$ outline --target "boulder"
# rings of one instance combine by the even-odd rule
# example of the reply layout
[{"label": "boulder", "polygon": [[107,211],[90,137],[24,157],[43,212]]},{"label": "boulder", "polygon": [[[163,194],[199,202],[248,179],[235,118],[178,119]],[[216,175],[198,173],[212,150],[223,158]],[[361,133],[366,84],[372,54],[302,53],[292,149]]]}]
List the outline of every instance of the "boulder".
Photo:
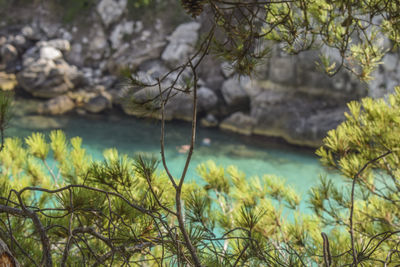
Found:
[{"label": "boulder", "polygon": [[30,40],[35,40],[40,39],[37,32],[30,26],[28,24],[21,29],[21,34],[26,38]]},{"label": "boulder", "polygon": [[113,55],[108,59],[107,64],[107,68],[110,73],[117,74],[122,70],[131,69],[136,69],[142,64],[147,61],[152,60],[158,59],[166,43],[163,39],[163,34],[158,32],[148,37],[148,39],[142,40],[141,38],[135,39],[130,43],[123,43]]},{"label": "boulder", "polygon": [[110,98],[108,98],[102,95],[99,95],[95,97],[90,99],[84,106],[85,110],[86,110],[92,113],[98,113],[103,111],[111,106],[111,103]]},{"label": "boulder", "polygon": [[40,58],[36,60],[32,58],[27,58],[22,71],[18,73],[17,78],[19,83],[22,88],[36,97],[51,98],[65,93],[80,83],[82,77],[77,68],[66,63],[63,59],[51,60],[47,58]]},{"label": "boulder", "polygon": [[295,72],[295,65],[296,61],[294,57],[288,56],[289,57],[273,58],[272,58],[270,62],[271,65],[269,71],[269,79],[275,82],[289,84],[294,84]]},{"label": "boulder", "polygon": [[231,64],[227,62],[223,62],[221,65],[221,69],[223,74],[225,78],[230,78],[235,72],[234,68],[233,68],[232,64]]},{"label": "boulder", "polygon": [[246,135],[250,135],[253,133],[253,129],[256,123],[256,120],[250,116],[241,112],[236,112],[231,115],[227,118],[221,122],[220,127],[221,129],[226,130]]},{"label": "boulder", "polygon": [[75,105],[71,98],[65,95],[61,95],[51,99],[47,101],[40,106],[39,105],[38,113],[41,114],[58,115],[63,114],[75,108]]},{"label": "boulder", "polygon": [[88,55],[83,56],[96,61],[97,61],[103,58],[104,53],[107,51],[108,47],[107,35],[106,34],[101,26],[97,24],[94,24],[90,33],[88,43]]},{"label": "boulder", "polygon": [[396,70],[398,63],[398,55],[396,54],[391,53],[387,53],[383,58],[383,63],[382,65],[386,71],[392,71]]},{"label": "boulder", "polygon": [[336,127],[344,118],[343,114],[346,108],[346,101],[333,98],[317,94],[312,96],[306,92],[294,92],[288,89],[287,91],[281,90],[266,90],[251,100],[251,116],[255,121],[253,132],[260,135],[283,137],[288,143],[311,146],[319,146],[327,131]]},{"label": "boulder", "polygon": [[127,4],[127,0],[101,0],[97,6],[97,11],[99,14],[105,26],[107,27],[111,24],[117,21],[121,16],[125,10]]},{"label": "boulder", "polygon": [[[125,97],[125,101],[122,101],[122,108],[126,114],[131,115],[142,117],[151,117],[161,119],[160,106],[159,101],[159,89],[157,85],[153,87],[147,87],[142,89],[132,94],[132,92],[126,94],[128,95],[132,95],[132,97]],[[193,97],[192,93],[187,93],[179,91],[174,91],[172,95],[165,106],[165,111],[164,115],[166,120],[178,119],[187,121],[191,121],[192,117],[193,105]],[[162,96],[166,97],[167,93]],[[204,99],[200,100],[204,102]]]},{"label": "boulder", "polygon": [[227,80],[223,83],[221,91],[224,99],[228,106],[245,107],[247,106],[249,99],[249,98],[246,92],[241,85],[239,78],[235,77]]},{"label": "boulder", "polygon": [[111,45],[113,49],[118,49],[126,37],[127,36],[132,35],[134,32],[134,27],[135,23],[132,21],[123,21],[115,26],[115,27],[111,33],[110,37]]},{"label": "boulder", "polygon": [[181,25],[177,27],[173,33],[168,37],[169,43],[163,52],[161,58],[165,61],[171,66],[176,66],[176,65],[184,63],[194,51],[194,47],[198,39],[198,31],[201,27],[200,23],[194,22],[190,22]]},{"label": "boulder", "polygon": [[17,50],[21,52],[27,48],[28,48],[29,44],[26,39],[22,34],[18,34],[14,36],[13,37],[11,42],[17,49]]},{"label": "boulder", "polygon": [[15,74],[9,74],[2,72],[0,72],[0,89],[3,90],[13,90],[17,84],[17,82]]},{"label": "boulder", "polygon": [[60,50],[57,49],[53,47],[49,46],[45,46],[40,49],[40,58],[47,60],[54,60],[61,59],[63,56]]},{"label": "boulder", "polygon": [[51,39],[53,40],[46,41],[42,41],[38,43],[37,42],[37,46],[42,47],[50,47],[58,50],[62,52],[66,52],[70,51],[71,47],[70,43],[68,40],[62,39]]},{"label": "boulder", "polygon": [[200,87],[197,92],[198,102],[198,106],[199,112],[204,111],[209,111],[214,109],[217,107],[218,99],[217,95],[214,92],[214,91],[208,88],[204,87]]},{"label": "boulder", "polygon": [[9,44],[4,44],[6,45],[1,46],[0,53],[0,57],[2,62],[7,65],[13,64],[17,59],[18,57],[18,51],[13,45]]},{"label": "boulder", "polygon": [[71,45],[71,47],[70,51],[66,54],[65,58],[70,62],[74,64],[74,65],[83,66],[84,64],[83,47],[81,43],[77,42]]}]

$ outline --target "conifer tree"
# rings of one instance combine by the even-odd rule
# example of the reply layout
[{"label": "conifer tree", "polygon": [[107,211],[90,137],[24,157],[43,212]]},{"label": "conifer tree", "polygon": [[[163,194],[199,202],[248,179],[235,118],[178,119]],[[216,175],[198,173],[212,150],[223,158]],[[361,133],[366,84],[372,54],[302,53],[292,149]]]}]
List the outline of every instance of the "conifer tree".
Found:
[{"label": "conifer tree", "polygon": [[[379,33],[386,33],[394,43],[399,43],[399,1],[379,0],[355,1],[349,0],[209,1],[182,1],[183,6],[193,17],[205,10],[212,11],[213,21],[210,31],[200,43],[198,51],[186,62],[151,85],[132,79],[133,84],[138,87],[151,86],[158,89],[157,96],[140,104],[151,103],[150,107],[161,119],[161,160],[143,155],[133,158],[120,154],[114,149],[106,150],[102,161],[94,161],[86,152],[79,137],[68,140],[62,131],[54,131],[48,136],[36,132],[24,139],[8,138],[4,140],[0,154],[0,238],[23,266],[119,266],[124,265],[175,266],[357,266],[396,265],[400,263],[398,244],[399,224],[398,197],[399,191],[398,171],[399,161],[399,119],[400,89],[386,101],[367,99],[349,104],[350,113],[346,115],[346,121],[324,139],[324,144],[317,152],[324,164],[339,171],[345,177],[343,182],[323,179],[313,189],[309,200],[313,213],[308,215],[299,213],[300,196],[280,178],[270,174],[249,178],[234,167],[223,168],[212,162],[201,164],[197,170],[205,185],[188,183],[186,175],[195,144],[197,116],[197,68],[207,54],[212,52],[232,62],[238,72],[248,74],[252,72],[259,59],[267,55],[269,47],[264,47],[264,40],[282,42],[288,54],[323,45],[336,49],[343,60],[335,65],[323,56],[320,63],[329,75],[333,75],[342,68],[346,68],[362,79],[369,80],[371,71],[378,65],[385,50],[378,46]],[[189,152],[180,177],[171,176],[164,151],[165,119],[165,105],[178,92],[193,93],[192,129]],[[0,99],[0,128],[2,136],[8,119],[10,101]],[[295,219],[286,218],[289,210]],[[379,24],[375,23],[375,17],[382,20]]]}]

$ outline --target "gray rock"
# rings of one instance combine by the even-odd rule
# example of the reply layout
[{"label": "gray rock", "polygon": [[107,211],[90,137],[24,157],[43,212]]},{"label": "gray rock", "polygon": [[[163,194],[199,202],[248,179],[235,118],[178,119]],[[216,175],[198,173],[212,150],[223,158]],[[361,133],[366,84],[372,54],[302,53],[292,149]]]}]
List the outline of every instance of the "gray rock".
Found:
[{"label": "gray rock", "polygon": [[146,61],[159,58],[162,50],[165,45],[165,41],[162,40],[163,35],[162,35],[156,34],[152,35],[150,40],[144,41],[139,40],[135,40],[130,44],[125,43],[121,45],[117,51],[108,59],[107,63],[107,67],[108,71],[114,74],[118,74],[121,69],[135,69],[137,68]]},{"label": "gray rock", "polygon": [[60,51],[65,52],[66,52],[70,51],[71,47],[70,43],[68,40],[62,39],[51,39],[53,40],[46,41],[42,41],[37,44],[37,46],[42,47],[51,47]]},{"label": "gray rock", "polygon": [[102,95],[99,95],[95,97],[90,99],[84,106],[85,110],[86,110],[92,113],[98,113],[103,111],[111,106],[111,102],[110,99]]},{"label": "gray rock", "polygon": [[180,64],[187,60],[189,56],[193,53],[195,45],[198,39],[198,31],[202,25],[196,22],[190,22],[181,25],[177,27],[173,33],[168,37],[169,43],[165,49],[161,57],[164,61],[168,62],[172,66],[176,66],[174,65]]},{"label": "gray rock", "polygon": [[66,55],[66,59],[70,62],[76,65],[81,66],[83,65],[83,56],[82,54],[83,48],[81,43],[73,43],[70,50]]},{"label": "gray rock", "polygon": [[202,87],[198,89],[197,93],[198,99],[198,103],[199,111],[209,111],[214,109],[217,107],[218,99],[217,95],[215,94],[213,90],[210,89],[205,87]]},{"label": "gray rock", "polygon": [[19,34],[13,37],[12,44],[20,51],[21,51],[27,48],[29,44],[28,44],[26,39],[23,35]]},{"label": "gray rock", "polygon": [[196,22],[188,22],[190,23],[185,23],[178,26],[175,30],[167,39],[171,42],[178,42],[185,43],[193,45],[197,42],[198,38],[198,30],[200,29],[201,25],[200,23]]},{"label": "gray rock", "polygon": [[47,101],[42,105],[39,108],[38,112],[41,114],[58,115],[63,114],[74,109],[75,105],[71,98],[65,95],[61,95],[51,99]]},{"label": "gray rock", "polygon": [[90,40],[88,48],[88,53],[87,57],[94,60],[101,60],[108,47],[107,36],[106,34],[100,25],[96,24],[95,24],[91,30],[89,38]]},{"label": "gray rock", "polygon": [[107,27],[114,22],[115,22],[121,17],[123,13],[126,8],[127,2],[127,0],[101,0],[97,6],[97,10],[103,22],[106,26]]},{"label": "gray rock", "polygon": [[369,82],[368,89],[368,96],[375,98],[384,97],[382,96],[386,93],[385,84],[386,79],[385,74],[378,69],[372,73],[372,75],[374,78],[373,80]]},{"label": "gray rock", "polygon": [[256,122],[256,120],[250,116],[245,114],[242,112],[236,112],[221,122],[220,127],[222,129],[227,130],[246,135],[250,135],[253,133],[253,129]]},{"label": "gray rock", "polygon": [[40,21],[40,25],[39,26],[42,31],[46,35],[47,39],[52,39],[57,38],[58,32],[61,27],[62,26],[60,22],[52,21],[51,21],[47,19],[49,18],[45,17]]},{"label": "gray rock", "polygon": [[35,31],[31,26],[27,25],[28,26],[24,26],[21,30],[22,35],[27,38],[31,40],[35,40],[38,39],[37,33]]},{"label": "gray rock", "polygon": [[150,60],[145,62],[139,66],[139,71],[141,71],[145,73],[149,76],[152,77],[148,80],[153,80],[159,78],[160,78],[168,72],[169,70],[162,61],[157,59],[158,60]]},{"label": "gray rock", "polygon": [[232,76],[235,72],[234,68],[233,67],[230,63],[226,62],[223,62],[221,65],[221,69],[223,73],[225,78],[228,78]]},{"label": "gray rock", "polygon": [[134,28],[134,32],[137,33],[141,32],[143,30],[144,26],[142,21],[136,21],[135,24]]},{"label": "gray rock", "polygon": [[311,146],[319,146],[323,137],[325,136],[327,131],[336,127],[344,118],[343,112],[346,110],[346,101],[317,94],[312,96],[306,92],[284,91],[268,90],[263,92],[255,98],[252,98],[251,107],[251,116],[256,121],[253,131],[256,134],[282,137],[289,142],[295,144]]},{"label": "gray rock", "polygon": [[47,60],[52,60],[61,59],[63,56],[60,50],[57,49],[53,47],[49,46],[45,46],[40,49],[40,58]]},{"label": "gray rock", "polygon": [[188,59],[190,55],[193,51],[193,47],[188,44],[184,43],[175,42],[171,42],[166,48],[163,52],[162,56],[161,58],[172,66],[175,66],[179,64],[183,64]]},{"label": "gray rock", "polygon": [[388,71],[392,71],[396,70],[398,63],[398,58],[397,54],[388,53],[384,56],[383,61],[383,65],[384,69]]},{"label": "gray rock", "polygon": [[246,92],[242,87],[237,77],[235,78],[236,77],[228,79],[224,82],[221,90],[222,92],[223,97],[226,103],[230,106],[240,106],[248,102],[249,98]]},{"label": "gray rock", "polygon": [[81,75],[76,67],[68,64],[62,59],[55,60],[55,61],[43,58],[40,58],[36,60],[32,58],[25,58],[24,66],[22,71],[18,73],[17,78],[20,86],[25,90],[33,95],[38,97],[51,98],[65,93],[71,89],[81,81]]},{"label": "gray rock", "polygon": [[275,58],[271,59],[271,66],[269,72],[269,78],[274,82],[283,83],[290,84],[288,83],[294,84],[295,72],[294,74],[295,66],[295,62],[296,62],[293,57],[283,57],[281,58]]},{"label": "gray rock", "polygon": [[121,44],[122,43],[125,36],[128,36],[134,33],[134,27],[135,23],[132,21],[124,21],[115,26],[110,36],[110,39],[112,46],[113,49],[117,49]]}]

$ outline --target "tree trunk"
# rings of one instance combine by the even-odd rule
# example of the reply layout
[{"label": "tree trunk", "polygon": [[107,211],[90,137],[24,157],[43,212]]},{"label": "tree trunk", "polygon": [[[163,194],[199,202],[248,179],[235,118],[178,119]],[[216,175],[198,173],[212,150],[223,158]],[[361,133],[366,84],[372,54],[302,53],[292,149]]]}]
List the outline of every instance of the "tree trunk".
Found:
[{"label": "tree trunk", "polygon": [[0,238],[0,267],[20,267],[20,265],[17,259],[13,256],[11,252],[8,248],[6,244]]}]

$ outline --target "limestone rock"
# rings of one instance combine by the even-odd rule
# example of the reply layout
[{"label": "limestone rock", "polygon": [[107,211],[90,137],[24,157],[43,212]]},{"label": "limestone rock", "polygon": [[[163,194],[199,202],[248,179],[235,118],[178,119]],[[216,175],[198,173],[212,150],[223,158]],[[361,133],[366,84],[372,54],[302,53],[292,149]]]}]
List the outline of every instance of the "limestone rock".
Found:
[{"label": "limestone rock", "polygon": [[71,49],[70,50],[66,55],[66,59],[76,65],[81,66],[83,65],[84,57],[82,51],[83,53],[83,47],[81,43],[76,42],[71,45]]},{"label": "limestone rock", "polygon": [[280,58],[273,58],[271,61],[271,66],[269,72],[270,77],[269,77],[273,82],[286,83],[292,83],[293,85],[293,81],[295,77],[294,71],[295,67],[295,62],[296,62],[293,57],[284,57]]},{"label": "limestone rock", "polygon": [[253,129],[256,122],[256,120],[250,116],[245,114],[242,112],[236,112],[221,122],[220,127],[222,129],[227,130],[246,135],[250,135],[253,133]]},{"label": "limestone rock", "polygon": [[31,39],[29,40],[34,40],[38,39],[38,36],[34,29],[29,25],[25,25],[27,26],[24,26],[21,30],[22,35],[26,38]]},{"label": "limestone rock", "polygon": [[28,48],[29,44],[26,39],[22,34],[18,34],[14,36],[13,37],[11,43],[18,49],[16,50],[22,51]]},{"label": "limestone rock", "polygon": [[22,88],[33,95],[38,97],[51,98],[65,93],[71,89],[77,84],[81,78],[81,74],[79,73],[77,68],[66,63],[64,60],[60,59],[54,61],[46,58],[40,58],[36,60],[28,57],[22,71],[18,73],[17,77],[18,81]]},{"label": "limestone rock", "polygon": [[134,27],[135,23],[132,21],[124,21],[117,25],[116,25],[112,32],[110,36],[110,39],[112,46],[113,49],[117,49],[121,44],[126,35],[127,36],[128,36],[134,33]]},{"label": "limestone rock", "polygon": [[255,119],[254,133],[262,135],[282,137],[291,143],[295,144],[311,146],[318,146],[328,130],[335,128],[344,118],[343,114],[346,108],[345,101],[340,105],[337,99],[329,98],[319,95],[311,96],[306,93],[283,91],[267,90],[251,100],[251,117]]},{"label": "limestone rock", "polygon": [[46,41],[42,41],[37,44],[37,46],[42,47],[50,47],[58,50],[63,52],[67,52],[70,51],[71,47],[70,43],[68,40],[62,39],[51,39],[53,40]]},{"label": "limestone rock", "polygon": [[111,106],[111,103],[110,98],[108,98],[102,95],[99,95],[95,97],[90,99],[84,106],[85,110],[86,110],[92,113],[98,113],[103,111]]},{"label": "limestone rock", "polygon": [[[126,114],[143,117],[152,117],[160,119],[161,115],[159,111],[160,107],[157,101],[153,102],[149,100],[156,99],[159,95],[159,89],[157,86],[151,87],[144,88],[134,93],[127,93],[128,96],[132,94],[132,97],[126,97],[122,104],[122,108]],[[165,120],[179,119],[189,121],[192,119],[193,105],[193,93],[186,93],[178,91],[175,91],[165,106]],[[216,106],[216,101],[215,94],[209,89],[203,87],[198,95],[198,112],[207,111],[206,107],[210,109]]]},{"label": "limestone rock", "polygon": [[218,102],[218,98],[216,94],[211,89],[204,87],[200,87],[197,92],[198,102],[199,111],[209,111],[215,108],[216,108]]},{"label": "limestone rock", "polygon": [[226,62],[223,62],[221,65],[221,69],[226,79],[227,78],[228,78],[232,76],[235,72],[233,67],[230,63]]},{"label": "limestone rock", "polygon": [[150,60],[154,60],[160,57],[160,55],[166,43],[163,39],[163,35],[161,34],[157,33],[150,36],[148,40],[134,39],[130,44],[126,43],[122,44],[116,52],[108,59],[107,66],[108,71],[116,75],[120,70],[127,69],[135,69],[145,62]]},{"label": "limestone rock", "polygon": [[172,66],[183,63],[191,54],[194,51],[194,47],[198,39],[198,31],[202,25],[196,22],[190,22],[181,25],[177,27],[173,33],[168,37],[169,43],[163,52],[161,58]]},{"label": "limestone rock", "polygon": [[60,59],[62,58],[62,54],[61,51],[53,47],[47,46],[40,48],[40,58],[47,60],[53,60]]},{"label": "limestone rock", "polygon": [[223,97],[226,103],[230,106],[241,106],[246,105],[249,99],[247,94],[245,90],[242,87],[239,80],[237,80],[239,79],[234,77],[229,79],[224,82],[221,90],[222,92]]},{"label": "limestone rock", "polygon": [[99,60],[102,58],[108,47],[107,36],[106,34],[100,25],[96,24],[95,24],[92,29],[89,36],[90,40],[88,50],[88,57],[94,60]]},{"label": "limestone rock", "polygon": [[58,96],[47,101],[41,106],[39,108],[38,113],[42,114],[57,115],[63,114],[74,109],[75,105],[71,98],[65,95],[61,95],[63,96]]},{"label": "limestone rock", "polygon": [[106,26],[107,27],[111,24],[117,21],[121,16],[126,8],[127,2],[127,0],[101,0],[97,6],[97,10],[103,22]]},{"label": "limestone rock", "polygon": [[13,90],[14,88],[17,84],[17,82],[15,74],[9,74],[2,72],[0,72],[0,89],[5,90]]},{"label": "limestone rock", "polygon": [[394,71],[397,67],[398,63],[398,56],[395,54],[389,53],[385,55],[383,59],[383,66],[385,69],[386,70],[390,72],[390,71]]}]

